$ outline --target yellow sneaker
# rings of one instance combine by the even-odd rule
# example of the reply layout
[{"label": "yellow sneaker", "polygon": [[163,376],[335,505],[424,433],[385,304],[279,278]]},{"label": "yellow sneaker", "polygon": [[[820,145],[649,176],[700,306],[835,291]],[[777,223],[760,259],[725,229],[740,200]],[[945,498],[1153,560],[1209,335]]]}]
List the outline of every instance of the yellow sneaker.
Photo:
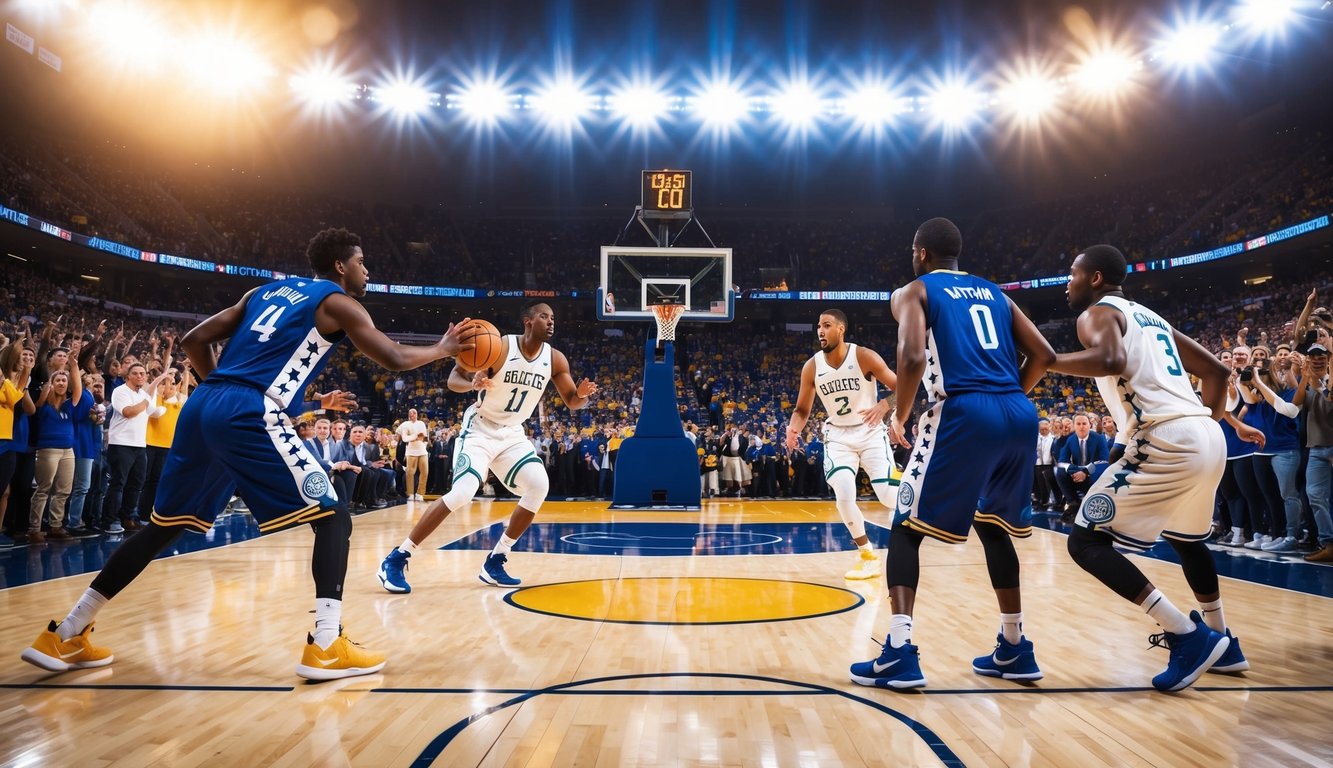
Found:
[{"label": "yellow sneaker", "polygon": [[310,680],[323,681],[376,673],[381,670],[386,663],[385,656],[367,651],[357,644],[351,641],[340,630],[339,637],[326,649],[322,649],[314,642],[313,635],[308,635],[301,663],[296,668],[297,675]]},{"label": "yellow sneaker", "polygon": [[53,620],[49,624],[47,629],[41,633],[31,646],[21,653],[22,660],[48,671],[61,672],[73,669],[95,668],[111,664],[114,658],[110,649],[93,646],[90,636],[93,631],[92,622],[79,634],[67,640],[62,640],[57,632],[58,623]]},{"label": "yellow sneaker", "polygon": [[879,557],[871,550],[859,550],[857,564],[854,568],[846,572],[845,578],[849,580],[863,580],[877,578],[882,572]]}]

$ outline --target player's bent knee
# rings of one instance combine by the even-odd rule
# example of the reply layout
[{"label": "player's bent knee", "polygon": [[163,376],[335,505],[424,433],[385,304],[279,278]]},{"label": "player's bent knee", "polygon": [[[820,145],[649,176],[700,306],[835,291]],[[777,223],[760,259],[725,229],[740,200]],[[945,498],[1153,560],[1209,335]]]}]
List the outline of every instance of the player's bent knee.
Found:
[{"label": "player's bent knee", "polygon": [[455,481],[450,491],[440,499],[449,512],[456,512],[467,506],[471,501],[480,487],[480,483],[474,475],[467,474]]},{"label": "player's bent knee", "polygon": [[1067,541],[1067,549],[1072,559],[1084,569],[1088,569],[1089,558],[1102,547],[1111,547],[1112,539],[1108,534],[1089,530],[1080,526],[1075,526]]},{"label": "player's bent knee", "polygon": [[516,478],[516,484],[522,493],[518,506],[533,513],[538,512],[549,492],[549,478],[544,468],[539,464],[534,462],[526,465],[520,469]]}]

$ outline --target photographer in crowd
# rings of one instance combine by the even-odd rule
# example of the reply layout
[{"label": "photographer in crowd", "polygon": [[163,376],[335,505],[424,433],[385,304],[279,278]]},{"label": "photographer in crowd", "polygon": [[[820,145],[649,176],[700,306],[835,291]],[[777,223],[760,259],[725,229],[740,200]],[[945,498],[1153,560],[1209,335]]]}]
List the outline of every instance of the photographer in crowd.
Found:
[{"label": "photographer in crowd", "polygon": [[1303,504],[1298,490],[1296,481],[1301,459],[1296,418],[1301,410],[1289,401],[1295,394],[1294,388],[1286,389],[1279,383],[1268,360],[1268,349],[1262,345],[1251,349],[1251,364],[1242,370],[1237,378],[1238,390],[1245,404],[1240,420],[1264,433],[1264,445],[1252,455],[1253,471],[1271,520],[1267,535],[1271,539],[1260,546],[1263,551],[1289,553],[1297,550]]}]

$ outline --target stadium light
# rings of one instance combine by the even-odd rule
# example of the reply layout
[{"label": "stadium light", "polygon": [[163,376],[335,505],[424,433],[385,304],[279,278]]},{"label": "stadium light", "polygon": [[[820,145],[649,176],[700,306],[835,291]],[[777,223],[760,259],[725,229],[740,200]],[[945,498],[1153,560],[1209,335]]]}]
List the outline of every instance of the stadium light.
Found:
[{"label": "stadium light", "polygon": [[505,90],[502,84],[496,81],[479,81],[467,86],[456,96],[450,95],[446,102],[449,108],[458,109],[471,121],[484,124],[493,124],[513,110],[515,96]]},{"label": "stadium light", "polygon": [[1272,34],[1282,30],[1293,16],[1293,0],[1244,0],[1236,11],[1241,25],[1259,34]]},{"label": "stadium light", "polygon": [[1059,84],[1040,74],[1025,74],[1017,77],[1001,86],[998,93],[997,101],[1004,110],[1019,120],[1025,122],[1034,122],[1038,120],[1054,106],[1059,93]]},{"label": "stadium light", "polygon": [[668,95],[649,85],[631,85],[613,92],[608,99],[608,106],[613,115],[635,126],[642,127],[652,126],[670,110],[671,100]]},{"label": "stadium light", "polygon": [[1076,82],[1087,91],[1095,95],[1112,95],[1130,83],[1141,68],[1141,63],[1125,53],[1113,50],[1104,50],[1088,57],[1080,66],[1075,75]]},{"label": "stadium light", "polygon": [[288,80],[289,88],[300,100],[312,106],[322,108],[351,101],[358,86],[328,65],[313,65],[305,70],[292,75]]},{"label": "stadium light", "polygon": [[948,129],[956,129],[965,126],[977,116],[984,105],[984,98],[975,88],[960,80],[944,81],[926,95],[927,108],[933,122]]},{"label": "stadium light", "polygon": [[705,124],[719,128],[733,126],[742,120],[750,108],[750,100],[742,94],[739,88],[730,82],[719,80],[706,85],[701,92],[692,99],[692,112]]},{"label": "stadium light", "polygon": [[1213,55],[1222,35],[1222,28],[1216,24],[1205,22],[1189,22],[1179,26],[1157,44],[1156,56],[1177,69],[1192,69],[1206,64]]},{"label": "stadium light", "polygon": [[382,108],[401,117],[407,117],[422,114],[432,106],[439,106],[439,94],[433,93],[416,83],[401,79],[397,79],[384,86],[372,89],[372,99],[381,104]]},{"label": "stadium light", "polygon": [[571,126],[580,121],[593,110],[597,102],[594,97],[582,90],[581,86],[572,79],[562,78],[552,82],[527,100],[531,107],[549,123],[556,126]]},{"label": "stadium light", "polygon": [[795,128],[804,128],[812,125],[819,116],[826,111],[826,102],[807,82],[794,81],[789,83],[769,101],[769,107],[773,115],[789,126]]},{"label": "stadium light", "polygon": [[159,12],[125,0],[105,0],[92,8],[87,20],[87,32],[115,66],[139,70],[157,69],[171,53],[169,41],[173,38]]},{"label": "stadium light", "polygon": [[262,84],[273,74],[273,70],[265,58],[247,43],[232,36],[220,34],[209,34],[182,45],[186,71],[197,85],[222,94],[235,94]]}]

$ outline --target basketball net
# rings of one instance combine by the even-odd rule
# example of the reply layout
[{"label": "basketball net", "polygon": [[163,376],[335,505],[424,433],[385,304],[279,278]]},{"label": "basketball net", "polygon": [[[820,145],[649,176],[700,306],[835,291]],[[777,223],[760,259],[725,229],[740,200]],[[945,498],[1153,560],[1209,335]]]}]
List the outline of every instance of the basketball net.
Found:
[{"label": "basketball net", "polygon": [[655,304],[650,307],[655,317],[657,326],[657,339],[659,343],[666,341],[674,341],[676,327],[685,310],[684,304]]}]

